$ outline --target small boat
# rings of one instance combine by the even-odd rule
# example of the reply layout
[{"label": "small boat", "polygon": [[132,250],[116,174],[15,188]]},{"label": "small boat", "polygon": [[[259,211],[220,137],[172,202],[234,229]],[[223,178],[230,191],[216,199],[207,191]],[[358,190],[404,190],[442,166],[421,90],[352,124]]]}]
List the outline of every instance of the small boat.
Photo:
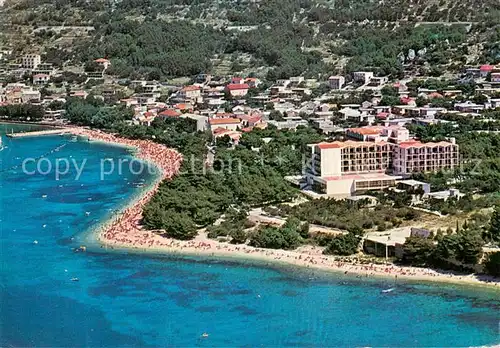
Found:
[{"label": "small boat", "polygon": [[203,333],[202,336],[204,338],[208,338],[209,336],[209,334],[207,333]]},{"label": "small boat", "polygon": [[74,248],[73,251],[76,252],[85,252],[86,250],[86,246],[82,245],[77,248]]},{"label": "small boat", "polygon": [[45,194],[41,196],[43,197],[41,198],[46,198],[48,196]]},{"label": "small boat", "polygon": [[71,281],[77,282],[80,280],[78,278],[74,277],[75,278],[71,278]]},{"label": "small boat", "polygon": [[393,288],[388,288],[390,289],[385,289],[380,292],[384,293],[389,293],[393,291],[395,289]]},{"label": "small boat", "polygon": [[90,212],[85,212],[86,216],[89,216],[90,214]]},{"label": "small boat", "polygon": [[38,244],[38,242],[39,241],[35,240],[34,239],[33,244]]}]

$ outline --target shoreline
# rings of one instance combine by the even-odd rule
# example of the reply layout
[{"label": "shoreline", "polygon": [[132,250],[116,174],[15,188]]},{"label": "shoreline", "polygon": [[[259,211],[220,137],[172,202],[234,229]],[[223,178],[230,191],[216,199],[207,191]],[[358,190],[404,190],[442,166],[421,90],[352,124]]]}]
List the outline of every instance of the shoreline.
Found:
[{"label": "shoreline", "polygon": [[302,268],[352,276],[363,279],[400,280],[407,282],[445,283],[451,285],[472,286],[499,290],[500,286],[499,280],[491,277],[485,276],[489,281],[479,279],[474,275],[460,275],[450,272],[446,273],[424,268],[400,266],[392,264],[385,265],[381,264],[348,262],[349,258],[319,254],[317,249],[310,247],[302,247],[293,251],[277,249],[268,249],[256,248],[242,244],[236,245],[209,240],[202,234],[190,241],[181,241],[162,237],[157,235],[157,244],[150,245],[139,245],[113,240],[103,240],[103,248],[108,249],[127,250],[133,253],[180,256],[190,256],[239,261],[262,262],[292,266],[296,266]]},{"label": "shoreline", "polygon": [[140,192],[107,220],[92,229],[89,233],[102,249],[120,249],[140,253],[167,254],[181,256],[219,257],[235,260],[244,260],[283,264],[349,275],[354,275],[359,278],[377,278],[389,280],[419,281],[484,287],[500,289],[500,280],[489,276],[466,275],[461,275],[451,272],[440,272],[433,269],[359,262],[356,258],[323,255],[320,248],[305,246],[293,251],[255,248],[244,244],[236,245],[208,239],[202,232],[192,241],[182,241],[163,237],[153,231],[145,230],[141,225],[143,206],[152,198],[163,180],[172,178],[178,173],[182,160],[182,154],[163,145],[145,140],[131,140],[100,131],[77,127],[67,127],[73,135],[86,137],[91,140],[113,145],[123,146],[135,149],[133,156],[141,160],[154,164],[161,171],[154,181]]}]

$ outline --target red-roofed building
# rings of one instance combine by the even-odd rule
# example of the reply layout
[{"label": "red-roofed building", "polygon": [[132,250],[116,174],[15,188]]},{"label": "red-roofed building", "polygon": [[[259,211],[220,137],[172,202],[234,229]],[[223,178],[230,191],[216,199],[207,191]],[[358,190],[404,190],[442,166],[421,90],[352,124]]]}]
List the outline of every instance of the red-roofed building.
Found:
[{"label": "red-roofed building", "polygon": [[79,91],[72,91],[70,92],[70,96],[73,97],[85,99],[87,98],[88,94],[86,91],[82,90],[77,90]]},{"label": "red-roofed building", "polygon": [[193,105],[191,104],[184,103],[174,104],[174,108],[182,112],[192,112],[193,110]]},{"label": "red-roofed building", "polygon": [[99,58],[93,61],[104,68],[102,69],[107,69],[111,64],[111,63],[108,59],[104,58]]},{"label": "red-roofed building", "polygon": [[430,99],[440,98],[444,98],[443,95],[437,92],[433,92],[427,95],[429,96],[426,96]]},{"label": "red-roofed building", "polygon": [[173,109],[168,109],[163,111],[158,114],[159,117],[172,118],[180,117],[181,115],[181,113]]},{"label": "red-roofed building", "polygon": [[250,88],[256,88],[260,85],[261,81],[257,78],[250,77],[245,79],[245,83],[249,85]]},{"label": "red-roofed building", "polygon": [[231,95],[233,97],[240,97],[244,96],[248,93],[249,85],[245,83],[241,84],[228,84],[225,89],[225,91]]},{"label": "red-roofed building", "polygon": [[217,127],[219,128],[214,129],[212,133],[216,139],[221,138],[227,136],[231,139],[231,143],[232,143],[237,146],[242,135],[242,133],[238,131]]},{"label": "red-roofed building", "polygon": [[416,106],[416,103],[414,98],[404,96],[400,98],[400,102],[405,105]]},{"label": "red-roofed building", "polygon": [[213,133],[217,128],[221,128],[236,131],[242,124],[240,119],[236,118],[211,118],[213,119],[209,119],[209,125],[212,132]]},{"label": "red-roofed building", "polygon": [[201,89],[199,86],[191,85],[190,86],[186,86],[180,90],[177,94],[178,98],[192,100],[199,98],[201,95]]},{"label": "red-roofed building", "polygon": [[481,65],[479,69],[480,71],[480,75],[481,77],[485,77],[490,73],[492,72],[495,67],[492,65]]}]

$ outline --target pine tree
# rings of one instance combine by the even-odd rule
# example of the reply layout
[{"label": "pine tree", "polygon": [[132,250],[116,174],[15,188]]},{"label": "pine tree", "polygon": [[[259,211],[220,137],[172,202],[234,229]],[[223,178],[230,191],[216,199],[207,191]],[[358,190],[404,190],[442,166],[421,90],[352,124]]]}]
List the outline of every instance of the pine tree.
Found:
[{"label": "pine tree", "polygon": [[500,244],[500,205],[497,205],[493,213],[490,221],[489,232],[489,239],[493,242],[499,244]]}]

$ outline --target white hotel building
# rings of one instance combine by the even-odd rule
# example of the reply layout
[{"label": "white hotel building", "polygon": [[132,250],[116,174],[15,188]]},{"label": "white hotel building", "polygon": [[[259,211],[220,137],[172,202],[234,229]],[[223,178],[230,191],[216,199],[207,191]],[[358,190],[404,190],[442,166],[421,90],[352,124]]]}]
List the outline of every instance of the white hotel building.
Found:
[{"label": "white hotel building", "polygon": [[351,129],[347,132],[349,137],[359,139],[360,141],[347,140],[328,143],[311,144],[306,155],[306,178],[309,186],[317,193],[343,197],[370,190],[379,190],[395,185],[395,181],[417,172],[435,172],[441,170],[452,169],[458,165],[458,148],[453,139],[449,142],[425,143],[407,138],[407,130],[401,127],[365,127],[361,128]]}]

